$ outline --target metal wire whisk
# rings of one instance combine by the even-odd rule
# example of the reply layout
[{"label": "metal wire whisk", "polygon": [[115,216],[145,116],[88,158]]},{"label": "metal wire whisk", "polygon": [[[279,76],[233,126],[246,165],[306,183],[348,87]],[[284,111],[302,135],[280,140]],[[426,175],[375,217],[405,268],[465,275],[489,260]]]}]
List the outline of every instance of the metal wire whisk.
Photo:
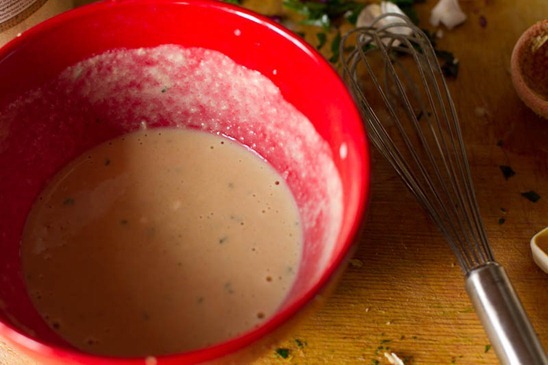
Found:
[{"label": "metal wire whisk", "polygon": [[427,36],[404,16],[393,14],[384,14],[370,27],[356,29],[346,34],[341,41],[340,50],[344,78],[351,90],[362,114],[371,142],[392,165],[419,202],[435,222],[448,242],[465,274],[465,286],[477,313],[502,364],[541,365],[548,364],[547,356],[503,268],[494,259],[480,215],[456,110],[438,62],[436,54]]}]

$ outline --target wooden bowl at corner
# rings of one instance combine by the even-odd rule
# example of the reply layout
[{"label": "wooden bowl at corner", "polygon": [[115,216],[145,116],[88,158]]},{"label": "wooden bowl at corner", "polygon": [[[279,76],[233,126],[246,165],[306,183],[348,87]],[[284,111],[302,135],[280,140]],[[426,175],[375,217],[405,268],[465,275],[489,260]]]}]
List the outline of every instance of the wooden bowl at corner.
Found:
[{"label": "wooden bowl at corner", "polygon": [[544,19],[536,23],[524,32],[518,40],[513,50],[511,58],[511,69],[512,81],[517,93],[524,103],[537,114],[543,118],[548,119],[548,19]]}]

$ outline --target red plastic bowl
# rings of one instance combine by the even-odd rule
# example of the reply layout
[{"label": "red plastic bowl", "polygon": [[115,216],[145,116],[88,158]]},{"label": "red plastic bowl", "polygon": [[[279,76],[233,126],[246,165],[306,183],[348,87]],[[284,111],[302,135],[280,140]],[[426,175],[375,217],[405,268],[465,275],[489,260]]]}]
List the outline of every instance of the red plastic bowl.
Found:
[{"label": "red plastic bowl", "polygon": [[[297,36],[268,19],[238,7],[218,1],[126,0],[97,3],[68,12],[47,21],[26,32],[0,50],[0,111],[19,95],[46,82],[69,66],[110,49],[149,47],[165,44],[202,47],[222,52],[239,64],[263,74],[279,87],[283,96],[310,120],[317,132],[328,144],[342,184],[342,210],[339,228],[331,242],[324,242],[317,238],[325,236],[325,226],[313,222],[305,232],[303,258],[295,285],[277,314],[262,325],[241,336],[205,349],[148,359],[148,363],[169,364],[195,363],[231,359],[238,363],[257,353],[278,336],[288,322],[301,312],[332,284],[349,256],[362,220],[369,191],[369,165],[368,146],[359,113],[348,91],[336,72],[324,58]],[[21,270],[19,247],[24,222],[34,199],[49,177],[66,162],[91,146],[126,132],[122,128],[108,130],[92,129],[83,139],[58,128],[54,123],[42,125],[39,135],[29,127],[8,125],[0,114],[0,253],[0,339],[16,350],[42,364],[59,363],[84,364],[146,364],[143,358],[111,358],[89,355],[73,348],[61,340],[48,328],[34,309],[26,292]],[[289,182],[291,188],[305,193],[301,196],[313,196],[317,190],[325,190],[324,183],[311,177],[305,181]],[[69,146],[59,160],[60,146]],[[289,166],[294,169],[307,169],[307,166]]]}]

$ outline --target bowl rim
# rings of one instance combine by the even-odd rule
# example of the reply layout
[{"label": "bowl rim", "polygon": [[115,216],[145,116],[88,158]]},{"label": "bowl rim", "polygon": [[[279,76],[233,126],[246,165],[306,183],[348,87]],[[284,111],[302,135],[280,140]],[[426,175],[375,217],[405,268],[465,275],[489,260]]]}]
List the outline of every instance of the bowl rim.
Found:
[{"label": "bowl rim", "polygon": [[[236,337],[208,347],[174,354],[155,356],[154,358],[163,363],[180,363],[184,361],[200,362],[214,360],[235,353],[256,342],[283,326],[318,297],[349,258],[357,236],[364,221],[366,209],[370,198],[370,172],[371,168],[369,150],[369,144],[357,105],[352,101],[354,120],[359,121],[361,133],[357,144],[363,147],[360,163],[361,186],[356,189],[358,199],[353,205],[352,220],[347,231],[339,234],[339,239],[342,243],[331,264],[327,267],[313,286],[300,297],[278,312],[259,326]],[[346,92],[348,99],[353,100],[349,90],[336,70],[320,53],[299,36],[267,17],[242,7],[221,1],[205,0],[104,0],[79,7],[60,14],[41,23],[24,32],[0,48],[0,59],[8,56],[27,41],[50,29],[62,26],[65,22],[100,13],[113,7],[136,6],[155,4],[155,6],[170,5],[189,5],[213,8],[234,14],[261,25],[283,37],[306,53],[323,67],[330,77],[337,79]],[[19,348],[41,356],[80,363],[143,364],[143,357],[120,357],[93,355],[74,349],[41,342],[26,335],[14,326],[0,321],[0,336]]]}]

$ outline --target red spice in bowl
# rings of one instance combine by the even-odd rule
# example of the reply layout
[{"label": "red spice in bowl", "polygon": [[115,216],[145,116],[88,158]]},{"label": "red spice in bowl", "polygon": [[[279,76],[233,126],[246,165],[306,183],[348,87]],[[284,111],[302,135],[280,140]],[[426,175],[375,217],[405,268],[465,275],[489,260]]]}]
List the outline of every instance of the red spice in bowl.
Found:
[{"label": "red spice in bowl", "polygon": [[537,114],[542,117],[548,119],[548,18],[536,23],[522,34],[515,46],[511,58],[511,69],[512,81],[519,96],[525,104]]}]

